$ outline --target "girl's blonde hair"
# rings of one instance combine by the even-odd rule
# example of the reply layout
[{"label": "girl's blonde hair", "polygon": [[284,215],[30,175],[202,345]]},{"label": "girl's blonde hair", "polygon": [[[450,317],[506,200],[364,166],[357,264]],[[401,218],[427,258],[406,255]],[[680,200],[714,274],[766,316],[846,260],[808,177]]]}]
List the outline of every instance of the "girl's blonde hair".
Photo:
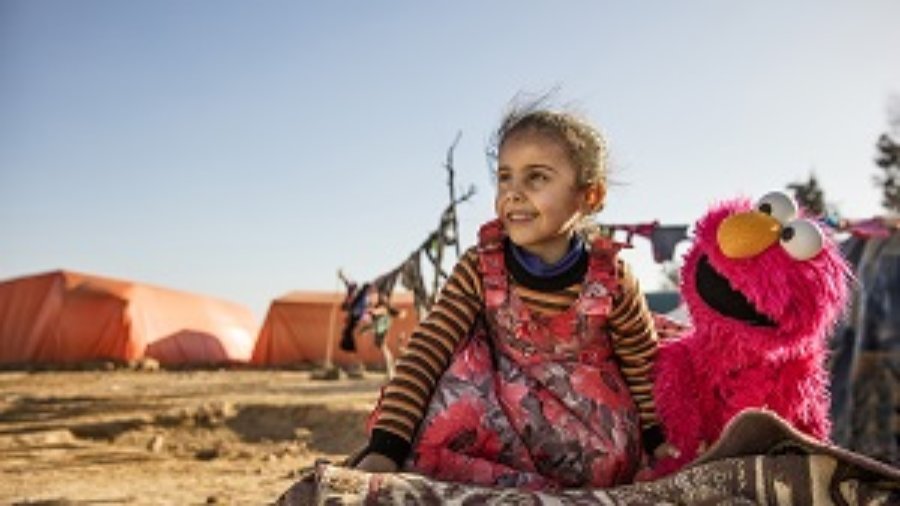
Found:
[{"label": "girl's blonde hair", "polygon": [[496,160],[501,147],[511,137],[526,133],[535,133],[548,136],[562,145],[577,171],[576,183],[580,189],[593,185],[600,185],[605,188],[607,180],[607,146],[600,132],[587,121],[571,113],[551,110],[541,107],[539,102],[523,107],[516,107],[506,114],[492,138],[490,155]]}]

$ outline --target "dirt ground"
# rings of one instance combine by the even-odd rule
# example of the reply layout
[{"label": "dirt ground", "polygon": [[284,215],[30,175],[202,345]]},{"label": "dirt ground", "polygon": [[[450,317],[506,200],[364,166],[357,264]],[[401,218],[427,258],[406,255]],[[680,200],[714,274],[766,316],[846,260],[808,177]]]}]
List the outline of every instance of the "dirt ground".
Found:
[{"label": "dirt ground", "polygon": [[315,380],[309,371],[264,370],[146,371],[124,369],[104,371],[0,372],[0,505],[121,505],[270,504],[294,481],[300,471],[319,458],[337,461],[364,444],[364,419],[376,400],[384,375],[370,372],[361,379]]}]

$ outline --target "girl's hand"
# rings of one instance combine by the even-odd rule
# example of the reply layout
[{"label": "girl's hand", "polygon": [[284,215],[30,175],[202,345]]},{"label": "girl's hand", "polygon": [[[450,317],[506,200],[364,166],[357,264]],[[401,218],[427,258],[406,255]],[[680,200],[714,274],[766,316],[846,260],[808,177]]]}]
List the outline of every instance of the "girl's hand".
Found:
[{"label": "girl's hand", "polygon": [[655,448],[652,454],[644,452],[639,469],[634,478],[634,482],[643,482],[655,480],[660,477],[656,468],[659,463],[664,460],[678,458],[681,452],[672,444],[665,442]]},{"label": "girl's hand", "polygon": [[699,444],[697,450],[697,455],[698,457],[702,455],[707,452],[708,449],[709,451],[709,444],[704,440],[702,440]]},{"label": "girl's hand", "polygon": [[653,453],[653,457],[654,463],[664,459],[673,458],[677,458],[680,456],[680,452],[677,447],[667,442],[664,442],[655,449]]},{"label": "girl's hand", "polygon": [[359,461],[353,468],[372,473],[392,473],[397,471],[397,466],[395,462],[389,458],[378,453],[369,453]]}]

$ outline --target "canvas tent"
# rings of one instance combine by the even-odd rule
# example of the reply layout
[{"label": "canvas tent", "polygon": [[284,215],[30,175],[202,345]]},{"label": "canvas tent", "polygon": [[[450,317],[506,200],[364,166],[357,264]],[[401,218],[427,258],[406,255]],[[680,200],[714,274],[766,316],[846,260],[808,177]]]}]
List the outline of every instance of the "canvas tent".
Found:
[{"label": "canvas tent", "polygon": [[0,364],[70,364],[99,360],[129,361],[146,357],[156,358],[163,365],[180,365],[243,362],[248,361],[252,352],[258,327],[251,312],[238,304],[205,296],[137,283],[66,271],[55,271],[0,282]]},{"label": "canvas tent", "polygon": [[[359,332],[356,339],[357,352],[347,353],[338,348],[345,315],[339,308],[346,294],[335,292],[312,292],[298,291],[287,294],[272,301],[260,332],[251,363],[262,366],[280,366],[307,363],[322,365],[325,361],[330,343],[333,365],[344,365],[362,363],[369,365],[384,365],[383,355],[375,346],[371,332]],[[396,357],[403,340],[409,337],[417,322],[412,293],[398,292],[392,296],[391,305],[401,312],[394,320],[386,339],[387,345]]]}]

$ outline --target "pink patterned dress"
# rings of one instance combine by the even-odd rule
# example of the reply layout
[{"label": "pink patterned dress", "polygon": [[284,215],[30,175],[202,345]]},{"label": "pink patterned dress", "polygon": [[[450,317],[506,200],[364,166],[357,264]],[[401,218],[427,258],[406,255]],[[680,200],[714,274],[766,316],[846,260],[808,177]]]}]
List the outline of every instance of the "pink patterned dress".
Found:
[{"label": "pink patterned dress", "polygon": [[503,251],[503,232],[498,221],[483,226],[478,243],[485,298],[485,319],[459,347],[437,386],[413,444],[406,468],[442,480],[476,484],[536,488],[575,487],[606,487],[632,481],[642,455],[638,412],[615,359],[605,323],[617,285],[615,256],[619,246],[603,239],[592,244],[588,270],[580,296],[568,310],[552,317],[530,311],[509,286]]}]

